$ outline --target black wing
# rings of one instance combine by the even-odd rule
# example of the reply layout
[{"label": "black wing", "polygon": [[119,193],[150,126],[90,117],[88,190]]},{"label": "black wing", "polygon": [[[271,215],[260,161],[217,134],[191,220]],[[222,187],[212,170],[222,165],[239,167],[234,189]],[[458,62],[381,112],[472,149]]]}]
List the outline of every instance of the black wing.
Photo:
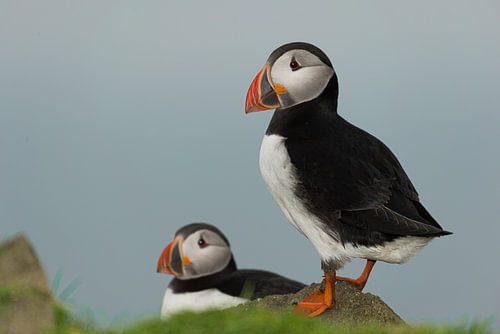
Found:
[{"label": "black wing", "polygon": [[407,235],[426,236],[447,234],[421,204],[415,189],[396,157],[380,140],[347,122],[339,116],[333,121],[315,125],[320,135],[307,138],[299,138],[289,137],[286,142],[287,149],[300,181],[296,191],[299,197],[305,199],[308,207],[312,212],[326,222],[337,219],[346,224],[359,228],[397,235]]},{"label": "black wing", "polygon": [[270,295],[278,295],[291,293],[295,293],[305,287],[305,285],[299,282],[287,278],[271,272],[258,270],[238,270],[231,275],[228,280],[216,287],[221,291],[230,295],[252,299],[261,298]]}]

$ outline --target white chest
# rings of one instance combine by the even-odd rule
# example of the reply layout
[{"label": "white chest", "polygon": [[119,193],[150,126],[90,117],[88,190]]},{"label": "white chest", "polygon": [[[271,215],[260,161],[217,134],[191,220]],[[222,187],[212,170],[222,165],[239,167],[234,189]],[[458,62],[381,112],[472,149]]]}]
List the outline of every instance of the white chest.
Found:
[{"label": "white chest", "polygon": [[161,312],[161,317],[165,318],[176,312],[183,311],[201,311],[209,309],[222,309],[238,305],[248,301],[247,299],[231,296],[223,293],[217,289],[209,289],[193,292],[179,293],[175,293],[169,288],[167,288],[163,300]]},{"label": "white chest", "polygon": [[291,223],[295,225],[294,221],[290,215],[288,208],[292,205],[298,203],[293,203],[294,191],[296,184],[293,168],[287,151],[285,145],[285,138],[277,135],[266,135],[262,141],[259,160],[261,174],[270,192]]},{"label": "white chest", "polygon": [[285,144],[285,138],[277,135],[266,135],[262,142],[260,153],[260,168],[262,176],[270,192],[290,223],[311,241],[320,255],[324,259],[330,259],[332,253],[341,245],[329,235],[322,230],[322,225],[316,217],[310,213],[302,202],[295,194],[295,189],[297,182],[294,167],[291,162]]}]

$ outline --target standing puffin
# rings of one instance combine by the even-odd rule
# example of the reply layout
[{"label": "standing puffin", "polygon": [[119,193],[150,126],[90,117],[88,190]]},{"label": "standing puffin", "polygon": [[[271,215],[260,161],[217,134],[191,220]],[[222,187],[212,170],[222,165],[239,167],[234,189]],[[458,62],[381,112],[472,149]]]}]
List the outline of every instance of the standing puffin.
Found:
[{"label": "standing puffin", "polygon": [[173,313],[184,310],[199,311],[212,308],[226,308],[269,295],[294,293],[302,289],[305,285],[271,272],[258,270],[238,270],[231,251],[229,242],[225,235],[214,226],[204,223],[193,223],[180,228],[175,234],[175,239],[162,251],[157,264],[157,272],[174,275],[175,276],[168,286],[163,301],[161,315],[164,318]]},{"label": "standing puffin", "polygon": [[[283,45],[274,51],[251,84],[246,97],[246,113],[271,109],[276,109],[265,134],[260,151],[260,171],[270,192],[288,220],[295,228],[311,241],[320,256],[324,277],[324,291],[319,291],[307,297],[297,305],[298,309],[310,316],[316,316],[335,306],[335,280],[344,280],[363,288],[376,261],[392,263],[404,263],[435,237],[451,234],[443,229],[419,201],[417,192],[394,154],[378,139],[347,121],[337,114],[338,80],[332,64],[324,52],[311,44],[297,42]],[[361,275],[356,279],[336,276],[336,271],[353,258],[367,259],[367,263]]]}]

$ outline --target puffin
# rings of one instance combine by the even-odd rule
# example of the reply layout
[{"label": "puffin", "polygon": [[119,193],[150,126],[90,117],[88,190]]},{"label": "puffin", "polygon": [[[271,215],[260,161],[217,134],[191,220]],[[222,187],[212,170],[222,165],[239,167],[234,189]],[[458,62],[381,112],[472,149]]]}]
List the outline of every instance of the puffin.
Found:
[{"label": "puffin", "polygon": [[168,285],[164,296],[161,311],[161,317],[166,318],[172,314],[181,311],[201,311],[209,309],[222,309],[238,305],[251,300],[271,295],[295,293],[306,286],[299,282],[268,271],[245,269],[238,269],[232,253],[228,239],[217,227],[206,223],[193,223],[181,227],[175,234],[174,240],[162,251],[157,263],[157,272],[175,276]]},{"label": "puffin", "polygon": [[[398,264],[406,262],[434,238],[450,234],[442,228],[420,201],[418,193],[396,157],[384,143],[369,133],[355,126],[337,113],[339,85],[335,70],[327,55],[315,45],[302,42],[294,42],[281,46],[272,52],[264,65],[252,82],[246,94],[245,113],[275,109],[261,145],[259,161],[260,171],[267,187],[288,221],[313,244],[321,259],[321,267],[324,272],[323,288],[307,297],[297,304],[297,310],[311,317],[317,316],[334,307],[336,302],[335,282],[340,280],[350,282],[360,289],[364,288],[373,267],[377,261]],[[335,272],[355,258],[366,259],[366,265],[358,278],[338,277]]]}]

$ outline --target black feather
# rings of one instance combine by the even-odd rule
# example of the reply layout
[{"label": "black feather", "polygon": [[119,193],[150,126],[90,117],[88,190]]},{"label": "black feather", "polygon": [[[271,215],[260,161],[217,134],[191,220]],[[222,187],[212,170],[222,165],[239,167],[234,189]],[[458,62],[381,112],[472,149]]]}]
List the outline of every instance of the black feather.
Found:
[{"label": "black feather", "polygon": [[341,238],[340,242],[349,242],[368,246],[392,240],[401,236],[438,236],[447,234],[423,206],[413,185],[394,154],[377,138],[351,124],[336,113],[337,106],[338,84],[335,75],[322,94],[316,99],[289,108],[276,110],[266,133],[268,135],[275,134],[285,137],[285,145],[296,174],[297,182],[295,192],[311,213],[319,218],[324,223],[326,232],[330,231]]},{"label": "black feather", "polygon": [[261,298],[268,295],[294,293],[302,289],[305,285],[301,283],[271,272],[259,270],[238,270],[233,258],[224,270],[214,274],[198,278],[186,280],[175,278],[170,282],[169,286],[175,293],[192,292],[215,288],[228,295],[239,297],[245,297],[249,299]]}]

